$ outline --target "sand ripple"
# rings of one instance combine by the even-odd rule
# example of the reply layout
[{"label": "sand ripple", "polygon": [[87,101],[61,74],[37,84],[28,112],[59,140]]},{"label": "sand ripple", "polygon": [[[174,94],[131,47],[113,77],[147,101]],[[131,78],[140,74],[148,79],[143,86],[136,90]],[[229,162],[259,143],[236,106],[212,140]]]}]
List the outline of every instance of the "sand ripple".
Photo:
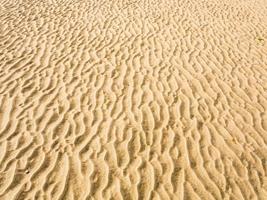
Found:
[{"label": "sand ripple", "polygon": [[181,199],[204,200],[221,199],[242,200],[267,199],[267,5],[265,0],[250,1],[246,0],[200,0],[196,1],[184,0],[151,1],[143,0],[135,1],[59,0],[9,0],[0,0],[0,200],[46,200],[121,199]]}]

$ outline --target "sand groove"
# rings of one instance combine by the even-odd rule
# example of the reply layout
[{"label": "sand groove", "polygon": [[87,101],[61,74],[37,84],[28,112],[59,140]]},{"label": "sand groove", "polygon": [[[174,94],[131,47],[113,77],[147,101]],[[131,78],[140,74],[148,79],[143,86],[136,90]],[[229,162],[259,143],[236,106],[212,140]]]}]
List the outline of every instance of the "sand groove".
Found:
[{"label": "sand groove", "polygon": [[245,0],[202,0],[198,1],[180,0],[139,0],[135,1],[53,0],[36,1],[20,0],[0,0],[0,200],[48,199],[54,200],[105,199],[232,199],[238,200],[267,199],[267,13],[266,0],[249,1]]}]

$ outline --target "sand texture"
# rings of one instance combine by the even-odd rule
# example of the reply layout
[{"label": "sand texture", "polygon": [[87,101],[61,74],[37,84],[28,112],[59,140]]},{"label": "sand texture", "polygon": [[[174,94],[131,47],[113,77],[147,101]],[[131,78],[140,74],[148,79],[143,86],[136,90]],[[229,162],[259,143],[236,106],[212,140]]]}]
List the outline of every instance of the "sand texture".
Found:
[{"label": "sand texture", "polygon": [[0,0],[0,200],[139,200],[267,200],[267,0],[84,0]]}]

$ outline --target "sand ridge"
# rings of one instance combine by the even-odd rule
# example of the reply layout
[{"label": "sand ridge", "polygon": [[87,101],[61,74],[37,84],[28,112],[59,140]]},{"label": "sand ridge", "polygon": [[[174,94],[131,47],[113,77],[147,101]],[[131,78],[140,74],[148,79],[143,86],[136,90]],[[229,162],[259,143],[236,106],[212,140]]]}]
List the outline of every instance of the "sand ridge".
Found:
[{"label": "sand ridge", "polygon": [[0,200],[27,200],[138,199],[189,199],[196,200],[229,199],[238,200],[267,199],[267,0],[201,0],[197,1],[183,0],[169,0],[165,1],[151,0],[100,0],[38,0],[0,0]]}]

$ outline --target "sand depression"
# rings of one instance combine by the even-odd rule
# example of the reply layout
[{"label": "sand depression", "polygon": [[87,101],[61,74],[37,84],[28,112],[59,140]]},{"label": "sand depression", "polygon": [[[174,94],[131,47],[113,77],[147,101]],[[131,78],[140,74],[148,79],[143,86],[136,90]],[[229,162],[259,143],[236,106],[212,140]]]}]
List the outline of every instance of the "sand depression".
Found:
[{"label": "sand depression", "polygon": [[138,0],[0,0],[0,200],[106,200],[110,199],[171,200],[267,200],[267,0]]}]

